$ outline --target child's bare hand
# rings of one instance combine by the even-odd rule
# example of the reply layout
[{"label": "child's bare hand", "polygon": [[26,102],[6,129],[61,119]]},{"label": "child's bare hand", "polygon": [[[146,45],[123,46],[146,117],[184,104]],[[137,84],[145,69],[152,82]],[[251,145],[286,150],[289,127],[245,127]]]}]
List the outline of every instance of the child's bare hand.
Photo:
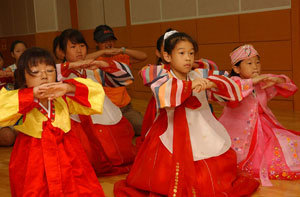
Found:
[{"label": "child's bare hand", "polygon": [[91,60],[89,59],[87,60],[82,60],[74,62],[71,62],[69,66],[69,68],[74,69],[80,69],[88,67],[90,63],[94,61],[95,60]]},{"label": "child's bare hand", "polygon": [[60,97],[66,94],[67,93],[76,91],[75,90],[75,86],[72,85],[67,83],[57,82],[52,82],[54,83],[49,83],[36,87],[38,91],[37,93],[39,93],[36,98],[42,99],[40,98],[46,98],[50,100]]},{"label": "child's bare hand", "polygon": [[33,88],[33,94],[35,98],[40,99],[44,99],[48,98],[47,95],[47,89],[48,83],[46,84],[44,84]]},{"label": "child's bare hand", "polygon": [[267,75],[259,75],[257,76],[252,78],[252,82],[255,86],[257,84],[268,77]]},{"label": "child's bare hand", "polygon": [[194,91],[199,93],[201,91],[209,88],[214,87],[214,83],[209,81],[208,79],[202,78],[196,78],[198,79],[194,79],[192,82],[192,88]]},{"label": "child's bare hand", "polygon": [[123,53],[123,52],[122,48],[112,48],[108,49],[104,49],[104,51],[103,49],[104,55],[109,56],[117,55]]},{"label": "child's bare hand", "polygon": [[270,77],[272,76],[268,77],[264,79],[263,78],[264,86],[263,84],[262,89],[265,89],[274,85],[278,83],[284,83],[285,81],[285,80],[279,77]]},{"label": "child's bare hand", "polygon": [[87,69],[94,70],[100,68],[104,68],[109,67],[109,64],[105,61],[99,60],[95,60],[91,62],[87,65],[86,66],[85,68]]}]

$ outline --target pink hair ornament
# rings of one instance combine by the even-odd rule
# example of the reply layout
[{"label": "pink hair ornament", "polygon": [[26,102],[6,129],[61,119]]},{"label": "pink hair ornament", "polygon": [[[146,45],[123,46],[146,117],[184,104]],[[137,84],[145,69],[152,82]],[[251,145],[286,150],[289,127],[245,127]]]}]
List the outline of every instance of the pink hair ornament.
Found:
[{"label": "pink hair ornament", "polygon": [[248,44],[247,44],[239,47],[232,52],[230,54],[231,61],[232,65],[234,65],[238,62],[255,56],[259,56],[258,52],[256,51],[252,45]]}]

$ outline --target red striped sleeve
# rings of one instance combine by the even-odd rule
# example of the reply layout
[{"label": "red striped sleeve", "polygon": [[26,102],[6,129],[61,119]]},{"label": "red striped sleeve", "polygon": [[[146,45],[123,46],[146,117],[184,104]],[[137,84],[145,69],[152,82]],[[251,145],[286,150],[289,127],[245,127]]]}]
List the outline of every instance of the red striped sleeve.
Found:
[{"label": "red striped sleeve", "polygon": [[177,86],[177,80],[173,78],[172,81],[172,85],[170,95],[170,102],[171,106],[176,106],[176,100]]},{"label": "red striped sleeve", "polygon": [[76,86],[75,96],[67,96],[70,98],[80,104],[89,107],[91,107],[91,105],[88,99],[89,92],[88,87],[84,84],[77,81],[73,79],[67,79],[69,80],[65,80],[64,83],[68,83],[72,84]]}]

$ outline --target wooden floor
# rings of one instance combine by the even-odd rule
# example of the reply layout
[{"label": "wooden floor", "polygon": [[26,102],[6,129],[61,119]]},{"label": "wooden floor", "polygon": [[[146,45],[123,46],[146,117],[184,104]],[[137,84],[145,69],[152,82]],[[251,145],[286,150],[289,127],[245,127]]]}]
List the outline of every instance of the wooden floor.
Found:
[{"label": "wooden floor", "polygon": [[[264,187],[260,186],[258,190],[251,196],[255,197],[263,197],[261,196],[268,197],[296,197],[296,196],[300,197],[300,180],[296,181],[272,181],[273,185],[272,187]],[[11,196],[10,192],[9,181],[8,167],[10,155],[12,147],[0,147],[0,197],[9,197]],[[300,112],[278,111],[273,111],[277,118],[286,128],[298,131],[300,131]],[[115,176],[109,177],[100,177],[99,180],[102,186],[107,197],[113,197],[113,186],[116,181],[126,178],[126,174],[124,175]],[[132,103],[134,107],[143,113],[146,109],[147,101],[133,99]],[[214,109],[217,116],[221,113],[221,108],[214,105]]]}]

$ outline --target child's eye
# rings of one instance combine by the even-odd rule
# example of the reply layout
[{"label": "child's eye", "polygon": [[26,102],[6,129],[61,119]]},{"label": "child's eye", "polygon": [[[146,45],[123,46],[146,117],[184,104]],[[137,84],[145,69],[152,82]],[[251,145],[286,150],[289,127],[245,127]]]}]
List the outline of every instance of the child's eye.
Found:
[{"label": "child's eye", "polygon": [[80,47],[85,47],[87,45],[83,44],[80,44]]},{"label": "child's eye", "polygon": [[31,71],[32,75],[36,75],[35,76],[39,75],[39,71]]},{"label": "child's eye", "polygon": [[194,52],[190,52],[190,55],[194,55]]}]

